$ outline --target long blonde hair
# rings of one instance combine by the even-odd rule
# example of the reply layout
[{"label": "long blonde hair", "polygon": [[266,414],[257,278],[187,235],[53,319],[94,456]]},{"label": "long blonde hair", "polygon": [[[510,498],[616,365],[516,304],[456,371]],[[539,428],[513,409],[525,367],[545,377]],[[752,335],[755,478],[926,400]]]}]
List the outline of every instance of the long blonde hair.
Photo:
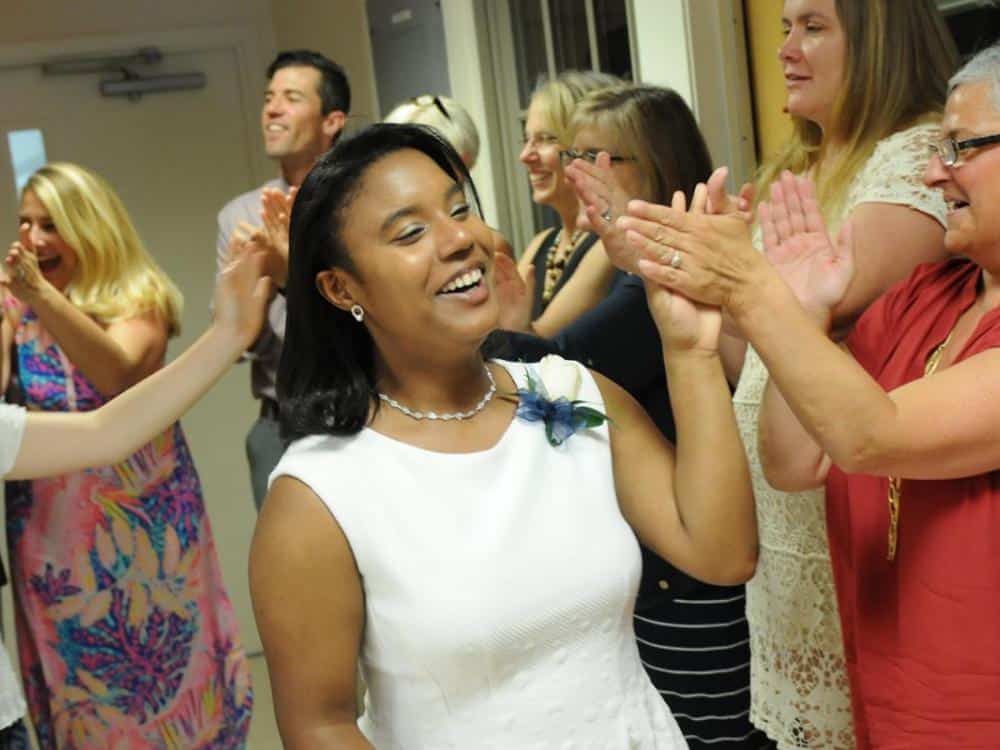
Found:
[{"label": "long blonde hair", "polygon": [[842,207],[852,180],[871,155],[879,141],[904,128],[924,122],[933,122],[940,116],[947,94],[947,84],[958,59],[955,45],[934,0],[836,0],[836,10],[846,38],[844,81],[833,110],[832,124],[827,141],[831,136],[844,145],[829,163],[824,159],[823,134],[818,125],[804,118],[794,117],[794,135],[776,157],[759,170],[756,181],[758,201],[766,198],[768,188],[785,169],[800,175],[813,170],[820,204],[828,218]]},{"label": "long blonde hair", "polygon": [[105,325],[152,312],[161,316],[167,324],[169,336],[179,335],[183,302],[181,293],[146,250],[118,196],[106,181],[81,166],[65,162],[55,162],[42,167],[29,178],[24,189],[33,193],[44,206],[61,238],[76,252],[79,264],[65,292],[75,306]]}]

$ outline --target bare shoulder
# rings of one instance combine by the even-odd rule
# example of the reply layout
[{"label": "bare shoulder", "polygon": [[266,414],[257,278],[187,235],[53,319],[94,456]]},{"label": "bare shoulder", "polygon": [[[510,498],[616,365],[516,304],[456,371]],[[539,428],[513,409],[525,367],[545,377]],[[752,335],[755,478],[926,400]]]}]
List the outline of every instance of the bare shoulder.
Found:
[{"label": "bare shoulder", "polygon": [[633,426],[638,422],[649,421],[645,411],[632,395],[614,381],[595,370],[587,369],[594,379],[603,398],[609,419],[616,428]]},{"label": "bare shoulder", "polygon": [[343,560],[344,554],[353,561],[346,538],[335,518],[314,490],[307,483],[287,475],[279,477],[274,481],[258,516],[251,551],[251,558],[276,554],[289,566],[316,563],[321,558],[331,561]]}]

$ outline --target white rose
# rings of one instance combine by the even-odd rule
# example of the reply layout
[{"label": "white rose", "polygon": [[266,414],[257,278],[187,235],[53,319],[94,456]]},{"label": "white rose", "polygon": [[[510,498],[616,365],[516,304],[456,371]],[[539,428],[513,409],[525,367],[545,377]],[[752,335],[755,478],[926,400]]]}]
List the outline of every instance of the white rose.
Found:
[{"label": "white rose", "polygon": [[539,363],[538,370],[539,376],[549,399],[554,402],[560,398],[565,398],[569,401],[575,400],[581,385],[580,369],[575,363],[567,361],[558,355],[547,355]]}]

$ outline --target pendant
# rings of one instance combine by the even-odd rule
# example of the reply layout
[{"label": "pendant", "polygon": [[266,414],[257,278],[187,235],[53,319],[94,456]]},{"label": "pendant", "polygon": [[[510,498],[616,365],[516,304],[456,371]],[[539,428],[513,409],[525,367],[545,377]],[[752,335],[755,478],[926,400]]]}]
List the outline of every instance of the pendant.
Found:
[{"label": "pendant", "polygon": [[899,516],[901,500],[901,481],[895,477],[889,477],[888,503],[889,509],[888,543],[887,558],[888,561],[893,561],[896,555],[898,536]]}]

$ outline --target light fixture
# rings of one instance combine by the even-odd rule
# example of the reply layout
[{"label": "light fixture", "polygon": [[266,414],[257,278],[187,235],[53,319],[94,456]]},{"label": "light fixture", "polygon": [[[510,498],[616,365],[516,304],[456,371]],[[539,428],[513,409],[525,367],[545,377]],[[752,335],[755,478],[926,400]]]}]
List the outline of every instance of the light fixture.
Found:
[{"label": "light fixture", "polygon": [[206,76],[201,72],[144,76],[136,75],[124,70],[124,77],[116,79],[102,79],[99,84],[101,95],[109,97],[124,96],[135,101],[144,94],[197,89],[205,88],[206,82]]},{"label": "light fixture", "polygon": [[56,58],[42,63],[42,71],[44,75],[70,75],[106,72],[120,70],[131,65],[145,65],[156,64],[162,61],[164,54],[156,47],[145,47],[137,50],[133,53]]},{"label": "light fixture", "polygon": [[132,52],[57,58],[45,61],[41,65],[44,76],[118,73],[117,77],[105,77],[99,81],[100,94],[109,97],[122,96],[134,101],[139,99],[145,94],[205,88],[206,74],[199,72],[145,75],[134,70],[135,66],[149,66],[161,63],[165,54],[157,47],[142,47]]}]

